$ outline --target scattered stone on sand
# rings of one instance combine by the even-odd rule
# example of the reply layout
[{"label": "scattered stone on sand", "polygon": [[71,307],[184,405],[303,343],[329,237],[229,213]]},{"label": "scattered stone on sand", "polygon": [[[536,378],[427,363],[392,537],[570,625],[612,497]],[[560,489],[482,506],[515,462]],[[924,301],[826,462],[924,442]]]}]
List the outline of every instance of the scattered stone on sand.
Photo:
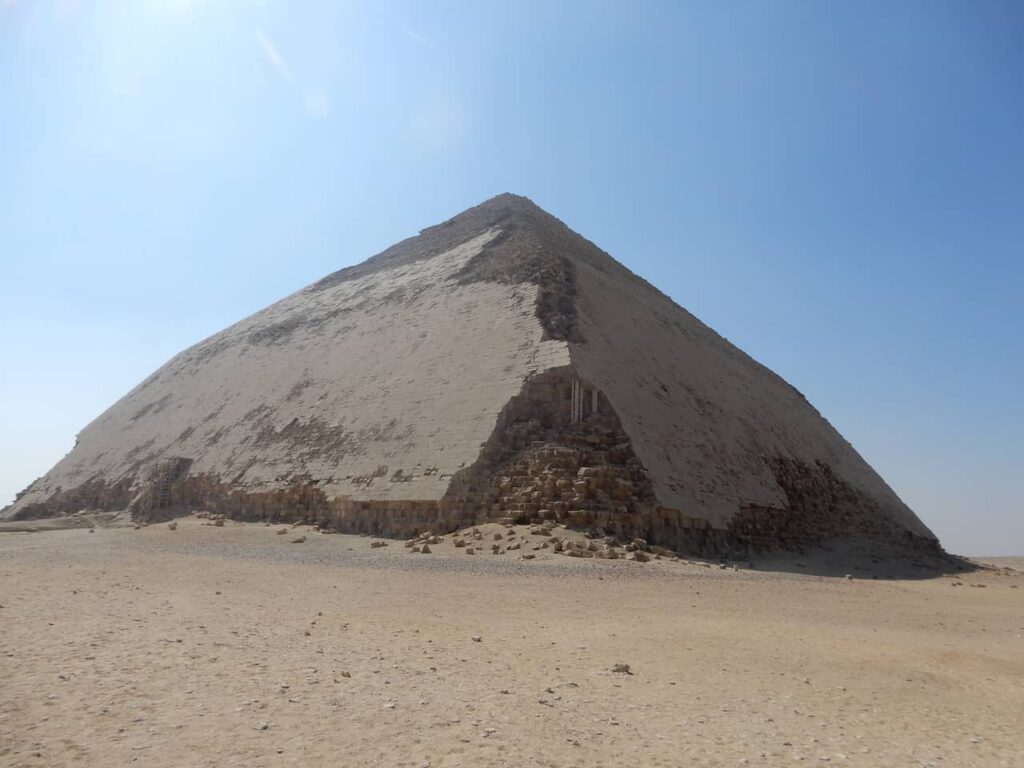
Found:
[{"label": "scattered stone on sand", "polygon": [[370,543],[371,548],[380,548],[388,546],[388,542],[381,540],[375,540]]},{"label": "scattered stone on sand", "polygon": [[[207,762],[230,752],[232,732],[253,730],[260,713],[276,733],[250,736],[251,762],[266,762],[279,745],[300,763],[383,764],[432,756],[441,765],[463,735],[479,745],[486,726],[498,729],[490,738],[540,745],[553,765],[597,765],[624,745],[638,765],[698,764],[712,754],[715,764],[760,763],[890,765],[921,764],[943,753],[948,764],[1011,766],[1022,742],[1014,722],[1013,650],[1024,630],[1015,598],[998,588],[1023,577],[978,573],[993,590],[946,590],[953,578],[864,581],[861,599],[836,600],[845,572],[871,579],[867,564],[851,563],[828,579],[762,565],[751,577],[673,560],[641,569],[601,559],[589,563],[550,555],[524,567],[506,558],[459,557],[449,533],[430,562],[364,552],[373,537],[322,537],[310,551],[281,548],[262,526],[233,522],[216,535],[193,540],[197,522],[181,519],[183,537],[137,537],[128,525],[82,542],[86,527],[60,536],[2,536],[6,601],[0,624],[13,636],[0,653],[22,707],[5,713],[9,731],[48,745],[60,744],[62,721],[92,717],[89,764],[121,764],[122,751],[182,722],[185,746],[210,738]],[[179,691],[158,714],[123,692],[143,664],[154,691]],[[605,539],[558,527],[560,540],[597,545],[599,558],[609,547]],[[885,650],[886,664],[866,664],[858,639],[870,637]],[[119,643],[97,642],[95,619],[106,612]],[[366,739],[325,739],[323,728],[365,728]],[[501,762],[504,756],[466,753],[454,756],[466,765]],[[469,542],[484,556],[497,528],[480,525],[486,543]],[[627,655],[641,666],[643,677],[624,662],[606,668],[607,659]],[[225,601],[208,601],[210,584],[224,584]],[[23,741],[7,753],[29,757],[32,741]],[[168,766],[195,760],[199,752],[166,758]],[[793,652],[793,616],[799,617],[801,643]],[[570,730],[555,734],[549,707]],[[266,608],[273,605],[280,626],[266,626]],[[50,753],[39,764],[61,764],[61,755]],[[908,706],[926,714],[906,722]],[[382,584],[398,598],[382,600]],[[993,678],[978,686],[979,670]],[[862,745],[873,754],[857,760]]]},{"label": "scattered stone on sand", "polygon": [[306,537],[305,535],[301,535],[297,537],[293,539],[292,539],[290,543],[296,544],[300,544],[305,542],[306,541]]},{"label": "scattered stone on sand", "polygon": [[172,522],[168,524],[168,529],[173,531],[177,529],[177,522]]},{"label": "scattered stone on sand", "polygon": [[277,536],[278,535],[282,535],[288,533],[289,529],[286,527],[282,527],[276,531]]},{"label": "scattered stone on sand", "polygon": [[430,554],[432,551],[429,545],[428,544],[424,544],[419,550],[421,554]]}]

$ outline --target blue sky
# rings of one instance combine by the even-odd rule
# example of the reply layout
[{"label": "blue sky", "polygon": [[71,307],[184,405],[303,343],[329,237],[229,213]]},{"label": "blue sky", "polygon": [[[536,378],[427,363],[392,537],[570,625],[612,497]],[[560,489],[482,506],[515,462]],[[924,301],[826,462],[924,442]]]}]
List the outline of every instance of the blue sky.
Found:
[{"label": "blue sky", "polygon": [[593,240],[805,393],[955,552],[1024,555],[1024,6],[1016,2],[523,2],[341,3],[208,0],[0,0],[0,504],[70,450],[76,432],[174,353],[288,293],[501,191],[525,194]]}]

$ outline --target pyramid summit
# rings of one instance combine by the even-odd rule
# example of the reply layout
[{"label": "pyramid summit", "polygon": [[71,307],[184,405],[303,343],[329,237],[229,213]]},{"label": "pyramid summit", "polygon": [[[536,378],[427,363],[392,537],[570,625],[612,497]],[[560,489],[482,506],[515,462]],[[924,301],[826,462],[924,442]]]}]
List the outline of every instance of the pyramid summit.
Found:
[{"label": "pyramid summit", "polygon": [[340,270],[178,354],[82,430],[72,451],[0,514],[12,520],[95,509],[130,509],[137,518],[155,520],[199,508],[241,519],[316,521],[326,528],[391,535],[447,530],[492,520],[555,521],[624,538],[640,537],[665,546],[718,553],[793,547],[850,536],[938,551],[936,537],[835,429],[794,389],[604,252],[525,198],[504,193],[353,266]]}]

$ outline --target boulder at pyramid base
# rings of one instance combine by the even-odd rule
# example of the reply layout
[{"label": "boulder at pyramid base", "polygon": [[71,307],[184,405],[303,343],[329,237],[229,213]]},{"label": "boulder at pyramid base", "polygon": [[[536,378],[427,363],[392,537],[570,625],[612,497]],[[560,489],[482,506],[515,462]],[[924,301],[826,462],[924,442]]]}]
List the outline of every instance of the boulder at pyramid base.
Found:
[{"label": "boulder at pyramid base", "polygon": [[335,530],[402,536],[495,520],[549,520],[676,548],[719,552],[787,548],[853,535],[938,552],[935,536],[800,393],[585,239],[523,197],[502,194],[360,264],[335,273],[175,356],[83,430],[73,450],[2,512],[4,518],[40,517],[91,509],[131,509],[136,517],[153,521],[198,508],[243,519],[317,522]]}]

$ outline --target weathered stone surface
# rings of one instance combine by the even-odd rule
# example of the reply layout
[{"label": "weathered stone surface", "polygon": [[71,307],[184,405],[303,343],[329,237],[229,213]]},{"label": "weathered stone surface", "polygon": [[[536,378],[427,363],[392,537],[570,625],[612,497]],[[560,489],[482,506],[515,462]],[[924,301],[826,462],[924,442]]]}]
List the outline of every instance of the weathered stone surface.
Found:
[{"label": "weathered stone surface", "polygon": [[305,522],[323,529],[412,538],[424,553],[440,534],[487,521],[536,524],[536,535],[548,536],[555,522],[587,531],[595,546],[566,552],[582,557],[609,556],[608,544],[631,542],[630,550],[664,556],[681,549],[722,552],[791,546],[852,534],[937,550],[934,536],[843,438],[792,388],[606,254],[525,199],[504,194],[401,243],[362,264],[331,275],[179,354],[84,429],[72,453],[25,491],[0,517],[20,518],[95,509],[130,509],[138,520],[161,520],[197,508],[228,518]]}]

